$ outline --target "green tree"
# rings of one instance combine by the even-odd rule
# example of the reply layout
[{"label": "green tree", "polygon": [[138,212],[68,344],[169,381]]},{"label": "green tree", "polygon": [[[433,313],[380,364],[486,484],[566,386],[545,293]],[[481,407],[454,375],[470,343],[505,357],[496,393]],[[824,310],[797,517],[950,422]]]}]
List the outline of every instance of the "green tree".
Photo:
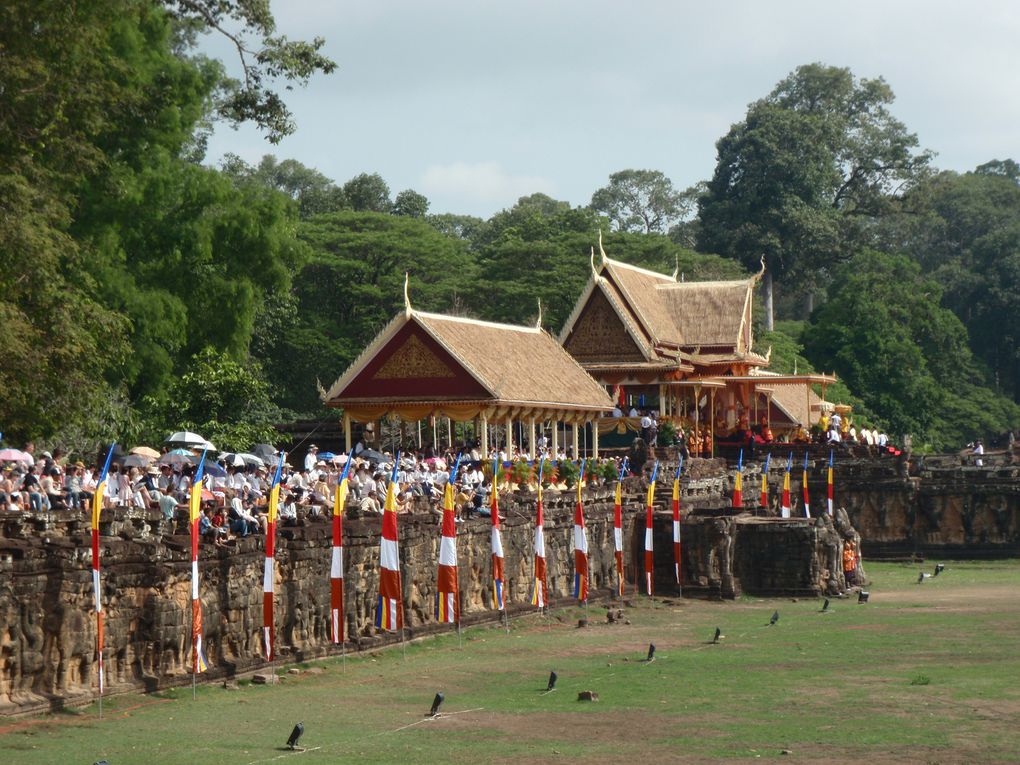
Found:
[{"label": "green tree", "polygon": [[867,239],[872,220],[887,213],[894,201],[927,173],[931,152],[917,150],[918,140],[888,109],[895,96],[882,78],[857,80],[848,69],[813,64],[799,67],[765,98],[750,105],[745,120],[733,126],[717,144],[717,167],[699,204],[699,248],[737,259],[750,269],[764,256],[768,267],[764,283],[767,324],[771,328],[773,277],[782,278],[810,297],[815,287],[824,286],[832,269],[849,258]]},{"label": "green tree", "polygon": [[829,290],[829,299],[816,312],[803,337],[805,355],[818,367],[833,370],[895,434],[912,434],[918,446],[938,449],[958,447],[975,436],[999,432],[1020,422],[1020,408],[988,389],[967,345],[967,331],[953,313],[939,305],[943,290],[909,258],[863,251],[838,271]]},{"label": "green tree", "polygon": [[344,196],[350,208],[357,212],[371,212],[388,213],[392,211],[393,204],[390,199],[390,191],[388,186],[380,175],[376,173],[370,174],[363,173],[356,176],[342,186]]},{"label": "green tree", "polygon": [[670,179],[660,171],[628,169],[611,174],[608,185],[594,192],[590,204],[592,209],[608,218],[615,230],[627,232],[664,233],[687,217],[692,212],[694,201],[690,195],[685,195],[676,191]]},{"label": "green tree", "polygon": [[323,174],[292,159],[278,161],[273,155],[265,155],[257,166],[250,165],[236,155],[228,154],[223,159],[221,170],[239,185],[254,184],[282,192],[297,202],[300,218],[307,218],[312,215],[345,209],[348,205],[342,190]]},{"label": "green tree", "polygon": [[427,215],[429,204],[429,200],[423,195],[411,189],[407,189],[397,194],[393,204],[393,214],[400,215],[424,219]]},{"label": "green tree", "polygon": [[173,381],[164,409],[164,429],[168,431],[185,429],[200,433],[222,450],[248,451],[257,443],[273,442],[276,435],[273,425],[280,420],[280,410],[271,402],[270,389],[257,364],[235,362],[212,348],[207,348],[194,356],[187,365],[188,371]]}]

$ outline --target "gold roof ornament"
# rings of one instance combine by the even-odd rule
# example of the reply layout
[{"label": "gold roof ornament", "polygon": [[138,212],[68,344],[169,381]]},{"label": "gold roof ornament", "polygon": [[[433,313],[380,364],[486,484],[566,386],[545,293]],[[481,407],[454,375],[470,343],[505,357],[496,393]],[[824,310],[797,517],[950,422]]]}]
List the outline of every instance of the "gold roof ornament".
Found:
[{"label": "gold roof ornament", "polygon": [[536,322],[536,329],[542,330],[542,317],[543,319],[542,311],[542,307],[541,300],[542,299],[538,298],[538,314]]},{"label": "gold roof ornament", "polygon": [[404,294],[405,316],[409,319],[411,316],[413,311],[409,296],[409,273],[405,271]]}]

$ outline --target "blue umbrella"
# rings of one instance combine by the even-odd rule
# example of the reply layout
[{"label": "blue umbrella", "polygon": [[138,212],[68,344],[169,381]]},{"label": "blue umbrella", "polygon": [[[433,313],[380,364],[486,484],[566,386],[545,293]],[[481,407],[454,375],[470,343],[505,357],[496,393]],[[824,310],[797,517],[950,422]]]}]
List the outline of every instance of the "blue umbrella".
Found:
[{"label": "blue umbrella", "polygon": [[317,455],[320,460],[327,461],[334,459],[336,455],[331,452],[322,452]]}]

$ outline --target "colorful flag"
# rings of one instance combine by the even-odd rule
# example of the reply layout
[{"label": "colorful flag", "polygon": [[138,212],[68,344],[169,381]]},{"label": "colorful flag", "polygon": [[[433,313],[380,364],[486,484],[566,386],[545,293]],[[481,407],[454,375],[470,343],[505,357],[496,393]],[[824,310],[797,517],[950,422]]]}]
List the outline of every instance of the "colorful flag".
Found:
[{"label": "colorful flag", "polygon": [[618,583],[618,595],[623,596],[625,579],[624,572],[622,523],[622,482],[626,472],[627,461],[626,456],[622,462],[614,497],[614,537],[615,559]]},{"label": "colorful flag", "polygon": [[588,561],[588,547],[582,501],[582,493],[585,465],[583,458],[580,462],[580,473],[577,485],[577,495],[574,524],[574,552],[575,564],[574,597],[581,602],[587,602],[589,582]]},{"label": "colorful flag", "polygon": [[680,585],[681,579],[681,541],[680,530],[681,526],[680,505],[680,479],[683,463],[683,456],[680,457],[673,484],[672,506],[673,516],[673,540],[674,554],[675,576],[676,583]]},{"label": "colorful flag", "polygon": [[92,569],[97,632],[98,684],[99,694],[103,695],[104,687],[104,625],[101,596],[100,567],[99,525],[109,468],[114,450],[115,444],[111,444],[106,460],[93,495],[92,504],[91,530],[92,552]]},{"label": "colorful flag", "polygon": [[202,625],[202,612],[199,594],[198,559],[199,541],[199,522],[201,514],[201,507],[206,449],[203,449],[199,464],[192,484],[189,502],[189,525],[191,540],[192,578],[192,652],[193,673],[204,672],[207,668],[202,645],[203,632]]},{"label": "colorful flag", "polygon": [[439,556],[435,616],[438,622],[460,624],[459,599],[455,504],[454,499],[454,482],[459,470],[460,454],[444,488],[442,522]]},{"label": "colorful flag", "polygon": [[498,494],[496,482],[498,459],[494,459],[493,466],[493,483],[490,501],[491,519],[492,576],[493,586],[493,606],[499,610],[504,610],[505,606],[503,589],[504,583],[504,556],[499,523],[499,513]]},{"label": "colorful flag", "polygon": [[735,509],[743,509],[742,492],[742,457],[743,451],[741,448],[739,455],[738,465],[732,498],[732,507]]},{"label": "colorful flag", "polygon": [[345,638],[344,588],[342,531],[343,523],[343,515],[349,491],[349,471],[354,459],[349,456],[345,464],[335,491],[332,523],[333,536],[330,575],[331,623],[331,635],[333,644],[342,644]]},{"label": "colorful flag", "polygon": [[790,519],[791,515],[790,476],[792,467],[792,453],[791,451],[784,475],[784,480],[781,501],[781,517]]},{"label": "colorful flag", "polygon": [[830,456],[827,474],[827,511],[831,518],[834,514],[834,491],[833,468],[833,453],[830,449]]},{"label": "colorful flag", "polygon": [[387,489],[383,517],[380,547],[380,591],[377,604],[376,627],[388,631],[402,630],[403,622],[402,590],[399,563],[399,555],[397,531],[396,494],[396,476],[400,453],[398,452],[394,460],[394,464]]},{"label": "colorful flag", "polygon": [[808,456],[807,451],[805,451],[802,476],[802,482],[803,502],[805,517],[807,518],[811,518],[809,497],[808,478]]},{"label": "colorful flag", "polygon": [[540,465],[537,492],[536,514],[534,542],[534,575],[531,604],[539,608],[544,608],[547,603],[547,579],[545,555],[543,507],[542,502],[542,484],[544,460],[540,460]]},{"label": "colorful flag", "polygon": [[656,460],[647,492],[646,515],[644,546],[644,570],[646,586],[646,595],[653,596],[654,568],[653,543],[653,503],[659,462]]},{"label": "colorful flag", "polygon": [[760,504],[763,509],[768,509],[768,473],[771,454],[769,453],[766,457],[766,461],[761,474],[761,487]]},{"label": "colorful flag", "polygon": [[287,456],[282,452],[269,490],[267,522],[265,545],[265,560],[263,590],[263,644],[266,660],[271,662],[274,658],[275,631],[274,626],[275,562],[276,523],[278,512],[282,466]]}]

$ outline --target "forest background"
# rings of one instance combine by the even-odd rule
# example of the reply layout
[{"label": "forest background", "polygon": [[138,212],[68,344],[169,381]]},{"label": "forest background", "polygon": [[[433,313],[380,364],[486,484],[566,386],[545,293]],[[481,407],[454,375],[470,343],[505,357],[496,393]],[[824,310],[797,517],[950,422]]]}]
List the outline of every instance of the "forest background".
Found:
[{"label": "forest background", "polygon": [[[322,40],[292,41],[277,34],[267,0],[97,0],[71,4],[42,0],[0,6],[0,430],[9,446],[31,439],[83,451],[102,441],[158,443],[171,430],[194,429],[225,449],[273,439],[273,424],[299,418],[335,418],[319,401],[318,383],[328,386],[402,305],[404,272],[410,272],[415,307],[511,323],[534,323],[540,298],[545,329],[557,333],[589,277],[589,255],[601,232],[608,256],[690,280],[740,278],[767,261],[756,326],[756,350],[772,349],[773,371],[834,371],[841,381],[828,395],[855,405],[855,421],[912,437],[915,449],[957,449],[976,437],[992,438],[1020,425],[1020,168],[1013,159],[992,158],[969,173],[939,171],[934,156],[893,113],[894,93],[884,79],[858,79],[850,70],[814,62],[796,68],[718,140],[714,176],[684,190],[656,169],[622,169],[580,207],[536,192],[488,219],[430,212],[428,198],[410,188],[394,193],[379,174],[367,172],[340,183],[303,164],[268,153],[257,165],[229,156],[216,168],[203,164],[206,142],[216,121],[256,123],[273,143],[296,128],[279,91],[332,72],[337,65],[321,54]],[[224,63],[203,55],[198,42],[205,33],[225,35],[237,51],[242,77],[228,77]]]}]

